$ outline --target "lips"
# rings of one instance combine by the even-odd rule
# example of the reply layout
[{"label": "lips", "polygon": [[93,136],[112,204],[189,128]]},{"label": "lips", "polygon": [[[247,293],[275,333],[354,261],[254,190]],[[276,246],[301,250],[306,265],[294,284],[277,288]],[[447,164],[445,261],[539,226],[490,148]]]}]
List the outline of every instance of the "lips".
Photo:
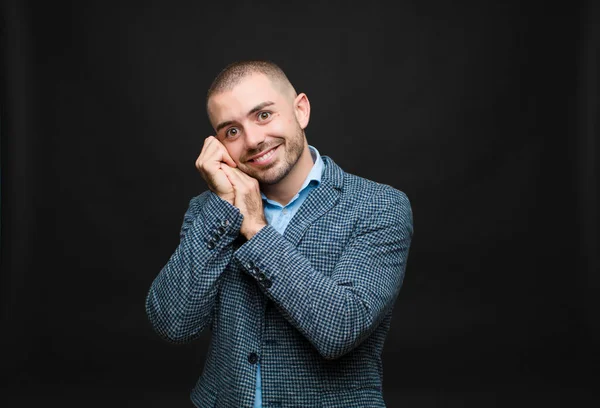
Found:
[{"label": "lips", "polygon": [[273,157],[275,153],[275,151],[279,145],[260,153],[260,154],[255,156],[248,160],[248,162],[259,164],[263,164],[269,162]]}]

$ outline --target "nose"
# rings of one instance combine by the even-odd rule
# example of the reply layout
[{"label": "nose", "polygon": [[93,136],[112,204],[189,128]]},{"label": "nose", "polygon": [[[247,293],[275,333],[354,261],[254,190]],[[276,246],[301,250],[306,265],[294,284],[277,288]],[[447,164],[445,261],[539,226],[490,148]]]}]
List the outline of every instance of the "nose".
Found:
[{"label": "nose", "polygon": [[258,148],[264,142],[265,138],[265,134],[260,127],[251,126],[246,129],[245,138],[246,144],[248,150],[252,150]]}]

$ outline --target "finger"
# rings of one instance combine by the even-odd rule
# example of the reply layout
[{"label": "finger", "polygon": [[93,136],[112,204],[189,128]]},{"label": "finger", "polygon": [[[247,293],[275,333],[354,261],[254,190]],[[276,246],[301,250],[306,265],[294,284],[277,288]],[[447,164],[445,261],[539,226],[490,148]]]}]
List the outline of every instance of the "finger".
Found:
[{"label": "finger", "polygon": [[204,152],[205,155],[211,153],[209,152],[214,151],[214,146],[212,146],[216,140],[216,138],[212,135],[205,138],[201,152],[201,156]]},{"label": "finger", "polygon": [[[235,183],[237,185],[233,186],[238,190],[246,193],[255,192],[260,192],[260,187],[257,180],[255,178],[248,175],[239,169],[235,168],[228,168],[231,175],[228,179],[229,179],[231,184]],[[222,166],[226,166],[225,164]]]},{"label": "finger", "polygon": [[240,170],[236,168],[232,168],[223,163],[221,166],[228,178],[234,189],[243,193],[247,193],[253,191],[259,191],[258,181],[244,173]]},{"label": "finger", "polygon": [[238,188],[243,186],[245,185],[244,181],[239,174],[238,175],[239,170],[231,167],[226,164],[227,163],[222,163],[221,168],[228,178],[230,182],[234,187],[234,188]]},{"label": "finger", "polygon": [[205,160],[206,162],[206,158],[210,153],[210,147],[209,147],[211,144],[215,139],[213,135],[209,136],[204,139],[203,146],[200,153],[199,154],[195,163],[196,168],[200,170],[201,165]]},{"label": "finger", "polygon": [[225,147],[219,140],[213,137],[214,143],[217,147],[220,154],[220,156],[219,161],[223,161],[231,167],[237,167],[236,163],[234,161]]},{"label": "finger", "polygon": [[253,177],[245,173],[238,168],[232,168],[231,171],[237,175],[242,182],[246,185],[251,187],[254,186],[258,186],[258,181]]},{"label": "finger", "polygon": [[237,168],[232,168],[231,171],[238,177],[240,181],[244,183],[244,185],[249,186],[247,187],[252,187],[258,184],[257,180],[242,171]]},{"label": "finger", "polygon": [[206,164],[209,164],[210,168],[218,168],[218,163],[225,162],[232,167],[236,167],[236,163],[235,163],[222,143],[218,139],[211,135],[205,139],[202,151],[200,153],[196,161],[196,167],[200,170],[201,167],[206,167]]},{"label": "finger", "polygon": [[200,157],[204,158],[205,160],[213,155],[217,152],[218,148],[218,145],[214,145],[217,140],[214,136],[208,136],[204,141],[203,147],[200,154]]}]

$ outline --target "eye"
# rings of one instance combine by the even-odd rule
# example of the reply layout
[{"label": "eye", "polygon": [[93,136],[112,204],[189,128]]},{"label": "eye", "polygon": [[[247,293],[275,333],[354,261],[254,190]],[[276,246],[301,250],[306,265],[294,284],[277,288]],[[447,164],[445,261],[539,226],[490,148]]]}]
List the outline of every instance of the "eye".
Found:
[{"label": "eye", "polygon": [[261,111],[263,112],[259,112],[258,116],[258,120],[260,121],[264,121],[270,118],[272,114],[271,112],[265,111]]},{"label": "eye", "polygon": [[237,136],[239,132],[239,131],[237,128],[233,127],[229,129],[228,129],[226,133],[225,132],[225,137],[231,138]]}]

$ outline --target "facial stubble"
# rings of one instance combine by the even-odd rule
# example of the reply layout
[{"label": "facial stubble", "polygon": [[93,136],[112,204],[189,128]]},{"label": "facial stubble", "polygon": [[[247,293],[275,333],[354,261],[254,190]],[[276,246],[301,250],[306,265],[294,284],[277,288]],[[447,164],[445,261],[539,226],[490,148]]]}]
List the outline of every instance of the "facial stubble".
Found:
[{"label": "facial stubble", "polygon": [[278,183],[287,176],[298,162],[304,149],[304,132],[298,125],[296,136],[287,140],[282,145],[286,150],[281,165],[277,160],[270,166],[257,171],[253,169],[246,173],[258,180],[259,184],[264,185],[273,185]]}]

